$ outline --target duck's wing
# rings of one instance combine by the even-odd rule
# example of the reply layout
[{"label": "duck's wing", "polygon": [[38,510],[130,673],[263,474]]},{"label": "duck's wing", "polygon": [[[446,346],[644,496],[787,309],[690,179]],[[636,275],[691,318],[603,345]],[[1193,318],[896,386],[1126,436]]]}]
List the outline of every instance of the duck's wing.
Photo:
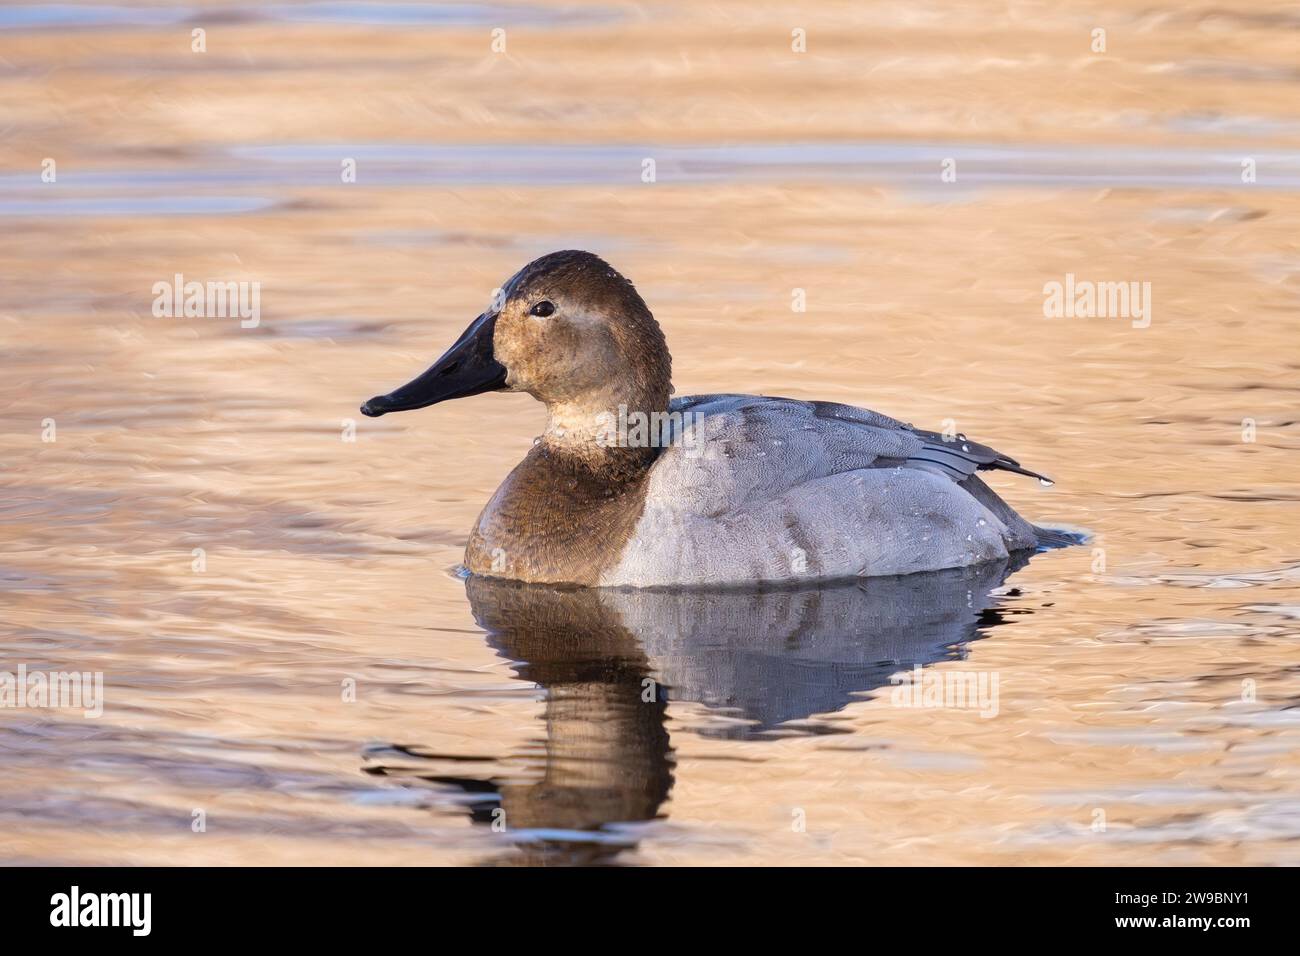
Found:
[{"label": "duck's wing", "polygon": [[640,519],[617,565],[603,573],[600,583],[614,587],[810,580],[897,575],[1005,559],[1011,552],[1037,547],[1037,531],[978,478],[979,468],[1020,468],[1013,460],[977,443],[916,430],[899,421],[865,409],[831,403],[742,395],[684,397],[671,405],[678,434],[659,455],[649,475]]},{"label": "duck's wing", "polygon": [[976,470],[1003,470],[1034,478],[1051,485],[1051,479],[1021,466],[1019,462],[987,446],[971,441],[961,434],[951,437],[935,432],[916,429],[907,424],[902,428],[922,441],[920,449],[912,454],[904,463],[916,467],[931,465],[941,472],[960,482],[971,476]]},{"label": "duck's wing", "polygon": [[684,484],[717,483],[717,505],[765,499],[810,480],[865,468],[905,467],[931,471],[963,484],[979,470],[998,469],[1049,480],[1021,466],[1017,460],[960,435],[950,438],[936,432],[921,430],[870,410],[842,404],[750,395],[706,395],[677,398],[669,410],[681,413],[685,440],[673,447],[656,468],[671,468]]}]

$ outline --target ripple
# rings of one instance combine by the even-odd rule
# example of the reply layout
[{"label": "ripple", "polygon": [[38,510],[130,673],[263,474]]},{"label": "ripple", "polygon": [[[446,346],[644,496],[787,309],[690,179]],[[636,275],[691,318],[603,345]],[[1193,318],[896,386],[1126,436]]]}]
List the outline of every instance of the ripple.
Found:
[{"label": "ripple", "polygon": [[172,196],[162,195],[66,197],[61,195],[43,199],[0,199],[0,216],[22,217],[72,216],[217,215],[225,215],[251,212],[266,209],[275,204],[273,200],[254,197],[230,196]]},{"label": "ripple", "polygon": [[58,4],[42,5],[23,4],[0,7],[0,30],[157,29],[184,23],[200,24],[273,22],[311,24],[332,24],[400,28],[422,27],[527,26],[533,27],[564,26],[609,22],[619,18],[615,10],[595,7],[551,7],[510,4],[346,2],[325,1],[209,9],[197,7]]}]

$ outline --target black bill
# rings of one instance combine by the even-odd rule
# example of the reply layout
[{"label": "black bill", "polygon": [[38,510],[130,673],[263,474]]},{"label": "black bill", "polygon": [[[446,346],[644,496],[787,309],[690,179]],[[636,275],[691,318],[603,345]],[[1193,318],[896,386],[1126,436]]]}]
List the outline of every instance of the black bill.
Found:
[{"label": "black bill", "polygon": [[361,407],[362,415],[377,417],[390,412],[418,409],[449,400],[501,389],[506,383],[507,369],[495,360],[493,346],[496,312],[480,315],[444,355],[430,368],[412,381],[388,394],[372,398]]}]

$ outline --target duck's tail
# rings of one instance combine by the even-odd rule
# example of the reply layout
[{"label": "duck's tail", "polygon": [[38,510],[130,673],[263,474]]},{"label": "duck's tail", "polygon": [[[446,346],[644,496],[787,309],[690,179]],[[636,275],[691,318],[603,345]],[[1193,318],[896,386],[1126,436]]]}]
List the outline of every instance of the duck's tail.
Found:
[{"label": "duck's tail", "polygon": [[1036,525],[1032,526],[1037,542],[1038,550],[1042,551],[1072,546],[1086,543],[1090,539],[1086,533],[1064,529],[1040,527]]}]

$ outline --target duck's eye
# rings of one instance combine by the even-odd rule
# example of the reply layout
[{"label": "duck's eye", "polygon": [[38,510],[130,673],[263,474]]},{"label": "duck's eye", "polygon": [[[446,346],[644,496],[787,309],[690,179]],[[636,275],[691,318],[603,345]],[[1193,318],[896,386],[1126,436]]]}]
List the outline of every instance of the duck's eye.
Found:
[{"label": "duck's eye", "polygon": [[533,316],[542,317],[547,317],[553,314],[556,308],[550,301],[544,300],[537,303],[530,309],[529,314]]}]

